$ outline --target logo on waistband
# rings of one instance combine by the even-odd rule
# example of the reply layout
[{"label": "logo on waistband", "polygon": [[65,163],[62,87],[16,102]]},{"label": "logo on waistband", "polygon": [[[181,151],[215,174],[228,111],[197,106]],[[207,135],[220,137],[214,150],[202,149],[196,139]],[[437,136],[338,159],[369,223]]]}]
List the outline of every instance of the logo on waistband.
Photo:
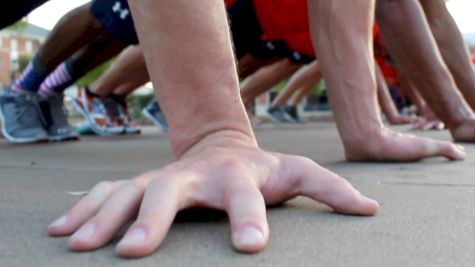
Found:
[{"label": "logo on waistband", "polygon": [[130,14],[130,12],[128,8],[122,8],[121,3],[122,2],[116,1],[112,9],[114,13],[119,13],[119,17],[123,20],[125,20]]}]

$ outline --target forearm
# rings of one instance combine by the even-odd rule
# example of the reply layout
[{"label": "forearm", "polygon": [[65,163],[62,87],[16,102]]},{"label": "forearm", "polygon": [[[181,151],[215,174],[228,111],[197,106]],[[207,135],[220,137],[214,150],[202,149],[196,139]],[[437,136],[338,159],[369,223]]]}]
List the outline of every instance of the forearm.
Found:
[{"label": "forearm", "polygon": [[426,105],[427,105],[423,98],[420,95],[417,90],[414,86],[407,78],[404,74],[398,72],[398,76],[401,84],[401,88],[403,91],[408,97],[412,104],[414,104],[419,111],[425,109]]},{"label": "forearm", "polygon": [[375,63],[375,70],[377,86],[378,94],[377,92],[378,98],[378,102],[384,115],[386,116],[390,123],[391,122],[396,118],[396,117],[400,115],[388,91],[388,88],[386,82],[380,69],[376,62]]},{"label": "forearm", "polygon": [[[374,73],[374,61],[372,57],[373,52],[370,43],[370,35],[373,19],[374,1],[370,0],[362,1],[340,1],[322,0],[318,1],[308,0],[313,42],[317,51],[322,51],[319,58],[323,76],[328,86],[328,92],[333,112],[338,129],[346,148],[359,145],[371,135],[380,131],[383,126],[377,109],[376,88]],[[349,12],[352,16],[346,16]]]},{"label": "forearm", "polygon": [[469,56],[469,52],[465,43],[462,35],[454,20],[447,9],[444,0],[420,0],[434,37],[442,56],[454,79],[459,89],[464,96],[470,106],[475,110],[475,74],[472,63]]},{"label": "forearm", "polygon": [[383,36],[391,53],[395,58],[401,70],[414,85],[437,115],[450,127],[455,127],[470,116],[470,112],[463,101],[444,63],[431,35],[420,6],[416,1],[412,0],[391,1],[385,0],[379,0],[377,6],[377,16]]},{"label": "forearm", "polygon": [[[223,1],[219,0],[197,1],[177,0],[173,1],[161,0],[145,0],[141,1],[131,1],[130,4],[152,82],[156,85],[160,84],[160,90],[156,92],[161,101],[161,105],[170,127],[170,136],[173,149],[178,158],[195,144],[207,136],[217,132],[232,131],[255,144],[255,139],[239,93],[239,86]],[[160,10],[160,15],[156,14],[155,10]]]}]

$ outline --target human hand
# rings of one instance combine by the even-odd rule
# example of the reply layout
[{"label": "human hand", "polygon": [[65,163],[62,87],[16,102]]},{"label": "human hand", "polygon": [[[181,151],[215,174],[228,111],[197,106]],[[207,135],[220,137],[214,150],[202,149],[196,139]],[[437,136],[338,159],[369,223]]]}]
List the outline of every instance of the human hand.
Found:
[{"label": "human hand", "polygon": [[387,117],[387,121],[392,125],[402,125],[416,122],[417,121],[417,117],[413,115],[396,114],[396,115],[389,117]]},{"label": "human hand", "polygon": [[420,112],[420,116],[417,120],[412,123],[412,130],[421,130],[425,131],[430,130],[442,130],[445,128],[445,124],[435,115],[435,113],[426,105],[421,108]]},{"label": "human hand", "polygon": [[383,127],[375,133],[366,137],[367,142],[360,142],[350,145],[345,144],[345,151],[347,160],[354,161],[390,161],[403,162],[416,161],[431,157],[442,156],[452,160],[462,160],[466,157],[465,149],[461,146],[445,141],[440,141],[428,138],[407,134],[395,132]]},{"label": "human hand", "polygon": [[419,117],[417,120],[412,123],[411,131],[412,130],[420,130],[424,131],[433,130],[442,130],[445,128],[445,124],[443,122],[436,118],[437,119],[432,119],[423,117]]},{"label": "human hand", "polygon": [[249,137],[229,131],[216,133],[205,138],[190,149],[177,161],[161,169],[149,172],[127,181],[102,182],[97,185],[76,205],[48,227],[48,233],[52,236],[61,236],[72,235],[69,240],[69,248],[74,251],[86,251],[98,249],[108,243],[126,222],[138,216],[116,247],[117,254],[123,257],[142,257],[150,254],[163,242],[177,212],[190,207],[204,207],[227,211],[230,220],[232,244],[236,250],[248,253],[258,252],[264,248],[269,238],[269,228],[266,217],[266,205],[276,204],[301,195],[306,196],[326,204],[340,213],[370,216],[376,214],[379,207],[377,202],[363,196],[344,179],[321,167],[311,160],[307,158],[263,151]]}]

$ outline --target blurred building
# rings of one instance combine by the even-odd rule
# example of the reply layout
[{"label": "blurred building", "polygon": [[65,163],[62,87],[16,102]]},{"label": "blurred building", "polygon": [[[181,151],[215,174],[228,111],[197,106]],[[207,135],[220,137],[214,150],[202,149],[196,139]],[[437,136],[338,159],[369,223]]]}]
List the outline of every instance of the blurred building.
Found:
[{"label": "blurred building", "polygon": [[11,27],[0,31],[0,91],[10,84],[12,78],[19,74],[22,61],[26,61],[32,57],[40,47],[48,35],[49,31],[43,28],[25,22],[24,24],[18,25],[15,27]]}]

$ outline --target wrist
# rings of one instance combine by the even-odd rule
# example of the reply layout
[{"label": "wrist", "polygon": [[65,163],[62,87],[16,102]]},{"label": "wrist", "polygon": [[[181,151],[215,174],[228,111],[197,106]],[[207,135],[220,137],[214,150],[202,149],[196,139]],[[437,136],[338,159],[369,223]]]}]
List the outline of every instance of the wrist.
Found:
[{"label": "wrist", "polygon": [[173,151],[174,151],[177,158],[181,158],[185,154],[204,144],[210,144],[214,142],[213,140],[238,140],[241,142],[251,144],[257,147],[257,143],[251,127],[249,119],[243,108],[241,112],[240,109],[235,109],[236,113],[226,116],[224,110],[221,118],[213,118],[204,116],[202,120],[198,118],[202,113],[196,115],[192,120],[188,120],[182,123],[171,121],[170,126],[170,139]]},{"label": "wrist", "polygon": [[[213,77],[206,78],[204,74],[199,78],[193,78],[191,84],[193,84],[193,91],[189,90],[187,95],[183,95],[187,90],[188,84],[185,86],[178,84],[168,85],[161,85],[172,89],[158,91],[159,95],[158,98],[162,100],[162,109],[166,117],[169,124],[171,146],[178,159],[192,147],[207,137],[215,133],[225,131],[239,132],[255,141],[250,122],[241,99],[239,92],[239,86],[237,78],[234,73],[228,73]],[[208,84],[210,80],[214,83],[212,85]]]},{"label": "wrist", "polygon": [[357,137],[351,140],[343,140],[343,143],[345,151],[345,156],[347,160],[354,161],[364,160],[369,158],[376,159],[382,154],[384,154],[384,151],[381,151],[382,145],[388,137],[387,130],[383,125],[377,129],[368,130],[357,135]]},{"label": "wrist", "polygon": [[455,106],[444,116],[434,116],[435,118],[439,118],[440,120],[444,122],[448,129],[453,130],[455,130],[465,123],[467,121],[473,120],[474,117],[472,113],[465,108],[464,106],[460,107],[455,107]]},{"label": "wrist", "polygon": [[254,135],[239,130],[233,129],[221,129],[216,131],[208,133],[199,140],[185,150],[181,154],[177,154],[178,159],[183,158],[190,157],[194,155],[195,153],[200,152],[209,148],[218,148],[241,147],[258,148],[258,145]]}]

